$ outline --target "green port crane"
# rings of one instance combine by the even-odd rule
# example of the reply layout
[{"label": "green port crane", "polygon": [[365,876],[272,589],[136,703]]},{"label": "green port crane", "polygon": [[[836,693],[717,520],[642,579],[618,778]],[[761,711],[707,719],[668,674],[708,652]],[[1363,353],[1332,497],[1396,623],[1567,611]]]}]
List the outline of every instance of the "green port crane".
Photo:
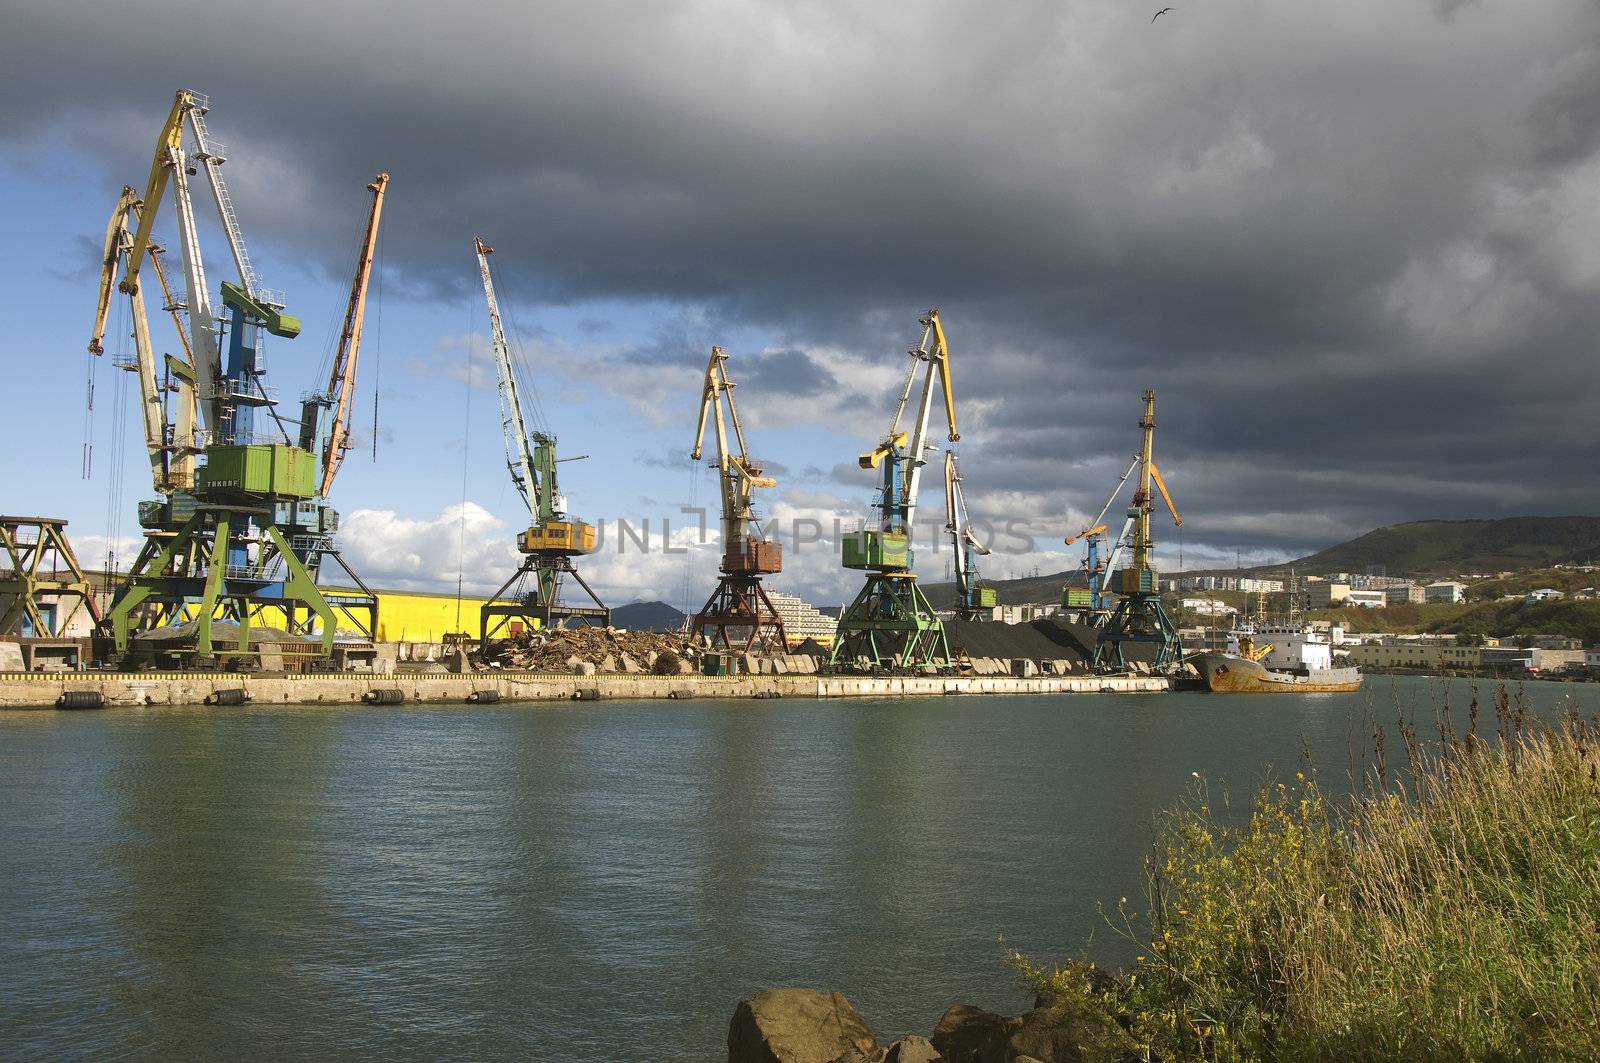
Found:
[{"label": "green port crane", "polygon": [[[781,544],[763,534],[755,515],[753,491],[775,487],[775,482],[750,455],[732,391],[736,385],[727,368],[728,357],[722,347],[713,346],[704,379],[692,460],[701,460],[708,418],[714,422],[721,510],[722,552],[718,585],[691,623],[691,631],[699,637],[710,631],[709,642],[726,650],[784,652],[787,643],[783,619],[765,591],[761,577],[782,571]],[[730,425],[736,448],[730,447],[728,431]]]},{"label": "green port crane", "polygon": [[[266,382],[260,344],[266,335],[289,339],[299,335],[300,321],[285,312],[281,296],[262,287],[245,249],[233,203],[220,169],[224,157],[207,130],[208,98],[180,89],[157,138],[150,178],[142,198],[126,188],[108,230],[91,351],[101,353],[112,284],[132,301],[138,374],[156,498],[138,506],[145,541],[103,620],[121,659],[138,631],[192,621],[196,631],[192,647],[175,642],[174,652],[204,665],[224,655],[247,663],[258,654],[250,642],[250,626],[266,617],[294,636],[311,637],[323,656],[330,656],[340,622],[369,640],[376,631],[377,602],[332,545],[339,518],[318,489],[319,455],[293,443]],[[239,279],[220,283],[221,319],[213,309],[195,226],[188,177],[204,169]],[[166,358],[166,382],[158,381],[139,279],[146,256],[152,261],[185,351],[185,359]],[[174,297],[159,264],[152,226],[170,188],[188,289],[182,299]],[[361,591],[327,594],[317,584],[324,557],[333,559]],[[237,624],[237,641],[213,638],[213,624],[221,619]],[[267,413],[278,431],[257,437],[257,412]],[[368,224],[375,232],[380,188]],[[353,367],[340,386],[354,389]]]},{"label": "green port crane", "polygon": [[[841,544],[842,565],[867,572],[863,588],[841,614],[830,658],[832,667],[939,670],[950,666],[950,649],[945,629],[917,583],[913,567],[912,540],[921,474],[928,450],[927,431],[935,379],[941,384],[951,443],[959,440],[953,399],[948,346],[937,309],[920,318],[921,338],[908,352],[912,360],[888,431],[876,448],[858,458],[861,469],[882,471],[876,504],[878,526],[844,535]],[[900,425],[919,374],[923,377],[920,400],[908,433]]]},{"label": "green port crane", "polygon": [[1170,674],[1181,666],[1182,649],[1177,629],[1161,602],[1159,577],[1150,561],[1153,544],[1150,521],[1153,508],[1152,485],[1158,490],[1177,527],[1182,523],[1153,457],[1155,421],[1155,391],[1147,390],[1143,393],[1144,413],[1139,423],[1142,435],[1138,484],[1126,517],[1132,524],[1131,555],[1129,566],[1115,572],[1115,590],[1121,597],[1098,633],[1093,663],[1098,672],[1126,672],[1131,664],[1125,648],[1129,644],[1153,646],[1152,672]]},{"label": "green port crane", "polygon": [[[557,438],[543,431],[529,432],[502,322],[488,257],[495,249],[476,237],[475,250],[489,313],[507,464],[514,487],[527,505],[532,524],[518,535],[517,548],[524,557],[522,564],[480,610],[479,640],[483,644],[521,623],[547,628],[564,626],[568,621],[609,626],[611,613],[575,568],[572,558],[593,552],[598,544],[594,525],[568,517],[566,500],[557,487],[557,464],[586,457],[557,458]],[[564,601],[561,594],[564,578],[571,577],[594,604],[580,605]]]}]

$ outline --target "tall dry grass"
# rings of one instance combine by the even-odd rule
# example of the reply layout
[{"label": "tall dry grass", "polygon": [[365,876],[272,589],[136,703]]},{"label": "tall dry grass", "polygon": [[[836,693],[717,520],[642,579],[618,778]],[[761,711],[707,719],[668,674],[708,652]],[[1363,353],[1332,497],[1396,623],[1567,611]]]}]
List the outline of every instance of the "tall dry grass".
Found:
[{"label": "tall dry grass", "polygon": [[[1131,972],[1101,996],[1152,1058],[1219,1060],[1315,1060],[1600,1059],[1600,728],[1574,717],[1551,729],[1532,723],[1502,692],[1497,707],[1498,736],[1479,738],[1474,714],[1470,733],[1424,744],[1402,727],[1408,771],[1392,774],[1380,756],[1367,788],[1352,801],[1332,802],[1305,772],[1261,791],[1243,825],[1225,826],[1203,792],[1165,817],[1147,871],[1148,903],[1138,914],[1124,910],[1119,925],[1143,949]],[[1039,970],[1017,956],[1013,961],[1045,992],[1081,992],[1087,983],[1079,972]]]}]

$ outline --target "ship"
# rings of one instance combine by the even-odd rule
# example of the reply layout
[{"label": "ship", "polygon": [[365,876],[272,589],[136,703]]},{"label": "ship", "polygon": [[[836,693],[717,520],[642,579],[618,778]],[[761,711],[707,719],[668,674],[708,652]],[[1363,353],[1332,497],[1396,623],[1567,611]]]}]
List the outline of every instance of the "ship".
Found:
[{"label": "ship", "polygon": [[1336,663],[1333,651],[1334,637],[1329,633],[1314,630],[1309,624],[1288,622],[1253,625],[1236,630],[1226,652],[1199,653],[1193,661],[1207,689],[1216,692],[1243,693],[1266,692],[1341,692],[1358,690],[1363,678],[1356,666]]}]

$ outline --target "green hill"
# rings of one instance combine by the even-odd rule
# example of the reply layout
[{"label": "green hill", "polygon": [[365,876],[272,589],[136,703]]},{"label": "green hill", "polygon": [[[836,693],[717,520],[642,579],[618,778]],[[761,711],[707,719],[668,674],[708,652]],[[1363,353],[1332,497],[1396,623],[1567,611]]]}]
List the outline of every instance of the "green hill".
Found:
[{"label": "green hill", "polygon": [[[1291,562],[1299,571],[1309,573],[1342,571],[1363,572],[1374,566],[1384,566],[1390,575],[1446,577],[1464,573],[1487,573],[1549,567],[1555,564],[1588,562],[1600,557],[1600,517],[1569,516],[1565,517],[1521,517],[1492,520],[1419,521],[1388,526]],[[1275,565],[1275,571],[1289,566]]]},{"label": "green hill", "polygon": [[[1381,565],[1389,575],[1428,579],[1450,577],[1461,574],[1546,569],[1553,565],[1600,561],[1600,517],[1568,516],[1564,517],[1521,517],[1490,520],[1418,521],[1388,526],[1290,562],[1247,569],[1189,570],[1193,573],[1242,574],[1284,573],[1291,567],[1304,575],[1345,571],[1362,573]],[[1084,586],[1083,572],[1077,570],[1011,580],[984,579],[985,585],[996,589],[1001,605],[1057,601],[1064,583]],[[953,583],[926,583],[923,588],[935,608],[951,608],[956,600]],[[1538,585],[1568,589],[1560,582],[1545,582]],[[1587,573],[1578,580],[1592,586],[1595,580]]]}]

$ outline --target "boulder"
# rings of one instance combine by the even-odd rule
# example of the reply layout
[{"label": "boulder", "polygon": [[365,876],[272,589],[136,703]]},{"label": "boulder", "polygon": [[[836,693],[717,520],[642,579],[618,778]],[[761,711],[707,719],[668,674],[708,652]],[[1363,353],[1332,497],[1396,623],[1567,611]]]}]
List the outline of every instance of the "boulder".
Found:
[{"label": "boulder", "polygon": [[618,665],[621,672],[631,674],[640,674],[644,669],[627,653],[623,651],[618,658]]},{"label": "boulder", "polygon": [[811,989],[787,988],[763,990],[739,1001],[730,1025],[728,1037],[728,1063],[855,1063],[872,1058],[880,1051],[877,1041],[848,1000],[841,993],[826,993]]},{"label": "boulder", "polygon": [[1008,1048],[1008,1040],[1022,1025],[1022,1019],[1005,1017],[973,1006],[957,1004],[947,1010],[936,1026],[931,1042],[947,1063],[1009,1063],[1011,1054]]},{"label": "boulder", "polygon": [[1060,999],[1048,1006],[1037,1008],[1025,1014],[1006,1044],[1013,1062],[1030,1056],[1042,1063],[1133,1063],[1140,1058],[1136,1043],[1106,1008],[1087,996]]},{"label": "boulder", "polygon": [[598,672],[603,673],[614,673],[618,671],[618,664],[616,658],[613,654],[607,653],[596,666]]},{"label": "boulder", "polygon": [[884,1054],[884,1063],[940,1063],[944,1059],[929,1040],[919,1035],[912,1035],[893,1042]]}]

